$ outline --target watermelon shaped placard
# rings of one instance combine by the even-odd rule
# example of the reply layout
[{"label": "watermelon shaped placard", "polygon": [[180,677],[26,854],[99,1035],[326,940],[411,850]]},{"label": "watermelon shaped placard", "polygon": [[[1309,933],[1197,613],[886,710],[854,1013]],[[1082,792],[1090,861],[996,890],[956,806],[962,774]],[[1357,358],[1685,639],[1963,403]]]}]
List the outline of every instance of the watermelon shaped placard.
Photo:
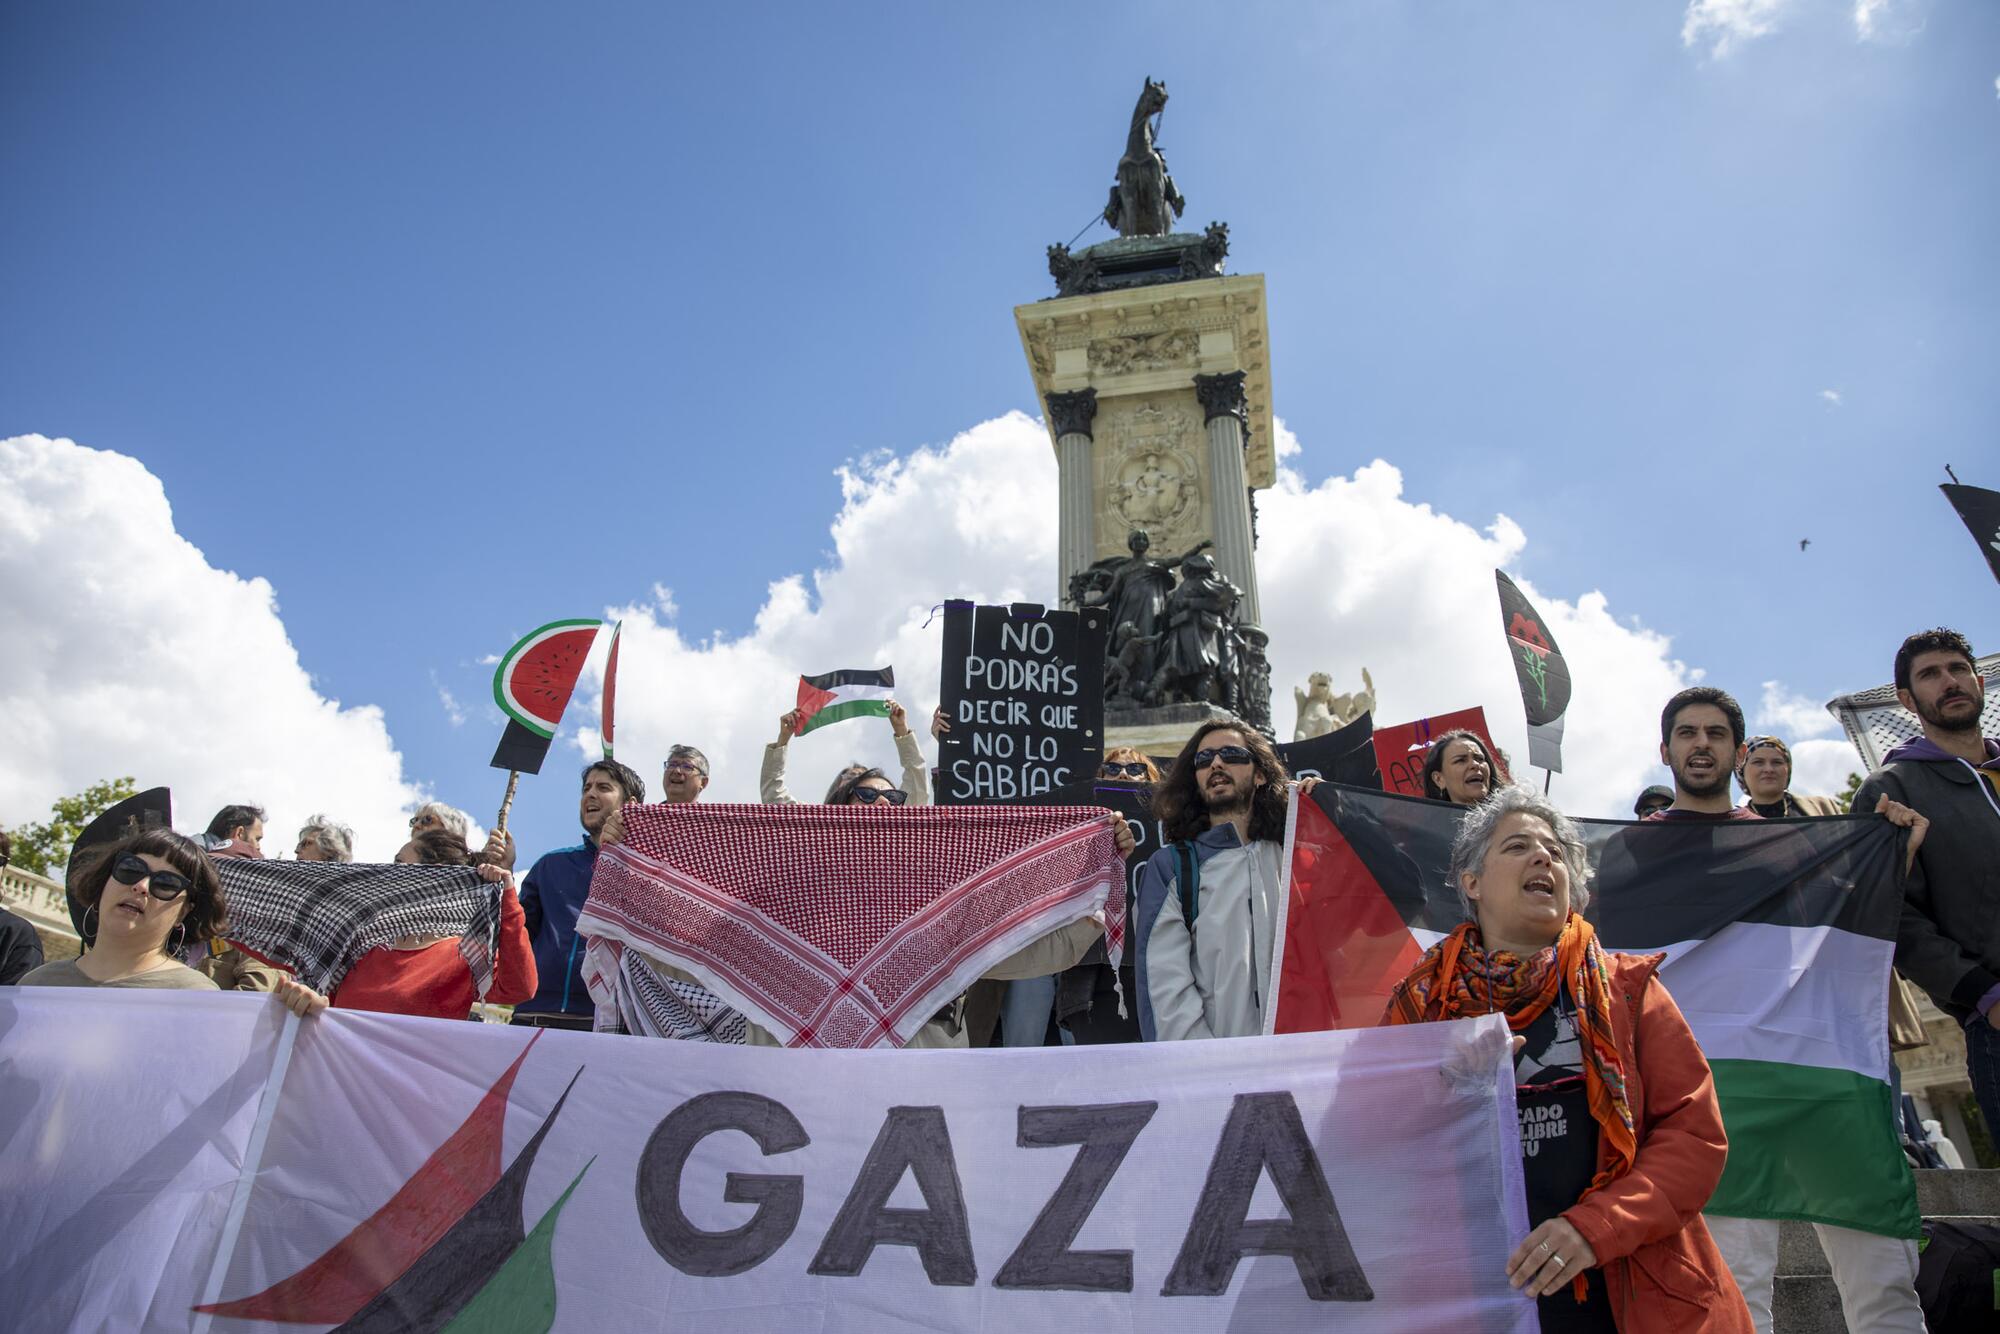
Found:
[{"label": "watermelon shaped placard", "polygon": [[607,759],[613,758],[615,720],[614,713],[616,681],[622,625],[621,621],[614,625],[605,671],[601,716],[601,729],[603,756]]},{"label": "watermelon shaped placard", "polygon": [[573,619],[549,623],[530,633],[509,650],[496,670],[494,681],[495,701],[510,721],[492,762],[494,767],[533,773],[538,772],[602,622],[594,619]]}]

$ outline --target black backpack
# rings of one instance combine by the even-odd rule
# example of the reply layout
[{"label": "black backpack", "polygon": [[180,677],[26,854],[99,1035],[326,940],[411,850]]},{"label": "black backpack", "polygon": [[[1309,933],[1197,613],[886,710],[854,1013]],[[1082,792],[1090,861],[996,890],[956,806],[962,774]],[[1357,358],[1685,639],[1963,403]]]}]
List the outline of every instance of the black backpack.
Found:
[{"label": "black backpack", "polygon": [[1916,1286],[1926,1323],[1932,1334],[1954,1334],[1991,1331],[2000,1326],[2000,1225],[1982,1222],[1933,1219],[1924,1221],[1920,1266]]},{"label": "black backpack", "polygon": [[1199,908],[1199,862],[1195,859],[1192,841],[1181,841],[1174,845],[1178,857],[1181,906],[1184,923],[1191,938],[1195,930],[1195,923]]}]

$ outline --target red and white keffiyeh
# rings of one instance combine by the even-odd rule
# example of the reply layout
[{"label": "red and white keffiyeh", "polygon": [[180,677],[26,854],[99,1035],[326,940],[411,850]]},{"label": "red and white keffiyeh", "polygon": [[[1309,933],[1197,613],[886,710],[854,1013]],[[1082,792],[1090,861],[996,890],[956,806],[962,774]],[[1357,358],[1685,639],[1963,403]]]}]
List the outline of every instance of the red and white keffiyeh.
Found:
[{"label": "red and white keffiyeh", "polygon": [[583,977],[599,1005],[616,996],[617,948],[630,948],[681,968],[787,1045],[851,1048],[905,1044],[931,1016],[996,964],[1052,931],[1102,909],[1113,964],[1121,957],[1124,928],[1124,869],[1105,810],[1089,807],[926,807],[691,804],[627,806],[624,841],[602,849],[577,930],[589,942]]}]

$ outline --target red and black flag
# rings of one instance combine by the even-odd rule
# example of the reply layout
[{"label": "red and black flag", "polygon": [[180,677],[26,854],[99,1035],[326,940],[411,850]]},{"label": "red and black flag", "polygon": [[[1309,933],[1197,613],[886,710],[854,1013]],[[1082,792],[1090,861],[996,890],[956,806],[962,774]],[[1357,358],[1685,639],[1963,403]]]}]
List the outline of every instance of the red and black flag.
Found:
[{"label": "red and black flag", "polygon": [[1566,711],[1571,695],[1571,681],[1567,664],[1541,616],[1504,572],[1496,570],[1503,625],[1523,698],[1529,738],[1529,763],[1553,772],[1562,771],[1560,749]]},{"label": "red and black flag", "polygon": [[1980,545],[1983,555],[1996,579],[2000,579],[2000,492],[1959,484],[1941,484],[1940,488]]}]

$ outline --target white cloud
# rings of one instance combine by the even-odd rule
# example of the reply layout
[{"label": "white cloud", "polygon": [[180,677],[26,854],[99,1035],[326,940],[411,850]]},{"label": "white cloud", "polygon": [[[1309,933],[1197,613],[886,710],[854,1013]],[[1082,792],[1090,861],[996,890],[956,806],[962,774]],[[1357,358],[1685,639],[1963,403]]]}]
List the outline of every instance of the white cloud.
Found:
[{"label": "white cloud", "polygon": [[1840,407],[1844,401],[1840,391],[1830,388],[1819,391],[1819,397],[1831,407]]},{"label": "white cloud", "polygon": [[466,720],[466,714],[455,696],[439,679],[434,668],[430,674],[431,681],[450,724],[455,728],[462,727]]},{"label": "white cloud", "polygon": [[[843,505],[833,524],[833,557],[826,569],[773,581],[752,630],[741,637],[684,635],[660,600],[607,611],[625,621],[618,690],[619,755],[653,781],[670,743],[701,746],[714,763],[712,798],[755,799],[757,762],[794,695],[799,672],[894,664],[902,700],[922,722],[938,696],[940,623],[926,623],[944,598],[1048,601],[1054,585],[1056,476],[1046,432],[1017,412],[975,427],[942,446],[876,458],[842,472]],[[1511,663],[1504,649],[1492,570],[1519,558],[1528,541],[1515,522],[1497,515],[1484,532],[1403,498],[1401,473],[1380,461],[1313,486],[1289,467],[1259,499],[1263,617],[1272,637],[1275,721],[1284,736],[1293,724],[1290,688],[1322,668],[1353,690],[1365,664],[1379,687],[1378,717],[1393,722],[1481,704],[1501,746],[1524,757],[1525,732]],[[1578,814],[1623,814],[1635,792],[1656,777],[1658,708],[1694,674],[1669,656],[1666,638],[1613,617],[1603,595],[1588,591],[1570,601],[1519,580],[1547,619],[1578,680],[1555,795]],[[838,726],[792,742],[789,775],[794,792],[810,799],[850,757],[888,766],[893,755],[885,725],[865,722]],[[593,666],[578,689],[593,710],[602,684]],[[1280,428],[1280,457],[1296,458],[1297,441]],[[576,737],[582,753],[596,753],[595,733]]]},{"label": "white cloud", "polygon": [[1921,0],[1853,0],[1852,19],[1858,41],[1899,45],[1912,39],[1925,27],[1925,20],[1920,14]]},{"label": "white cloud", "polygon": [[1753,725],[1781,738],[1794,747],[1803,739],[1823,737],[1839,729],[1837,721],[1820,702],[1789,690],[1780,680],[1762,682],[1762,696]]},{"label": "white cloud", "polygon": [[1768,35],[1776,30],[1780,17],[1790,0],[1688,0],[1681,35],[1684,47],[1692,48],[1707,43],[1711,57],[1726,57],[1739,43]]},{"label": "white cloud", "polygon": [[1855,747],[1845,737],[1802,741],[1792,745],[1793,772],[1790,790],[1797,794],[1836,796],[1845,789],[1848,775],[1857,772],[1865,774],[1866,768]]},{"label": "white cloud", "polygon": [[292,835],[310,812],[323,811],[355,827],[359,854],[386,860],[405,837],[406,812],[422,795],[406,778],[378,707],[342,705],[317,693],[289,640],[269,583],[216,569],[178,533],[161,483],[135,458],[30,434],[0,442],[0,625],[7,629],[0,660],[0,823],[45,819],[49,802],[105,778],[132,774],[142,787],[164,783],[174,788],[176,826],[195,831],[225,802],[252,801],[267,807],[271,846],[289,852]]}]

